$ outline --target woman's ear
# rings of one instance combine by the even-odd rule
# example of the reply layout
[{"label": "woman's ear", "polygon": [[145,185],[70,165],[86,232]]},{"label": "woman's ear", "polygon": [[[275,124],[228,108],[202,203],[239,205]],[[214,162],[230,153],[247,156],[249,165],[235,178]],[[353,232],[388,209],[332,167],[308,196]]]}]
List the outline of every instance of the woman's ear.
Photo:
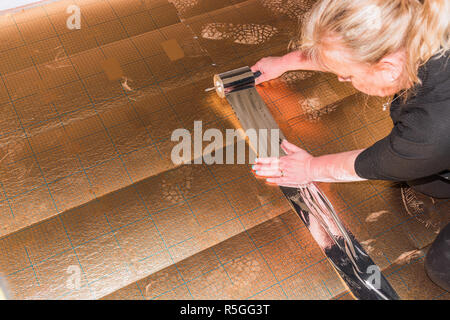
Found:
[{"label": "woman's ear", "polygon": [[384,81],[390,83],[394,82],[398,80],[401,76],[404,68],[405,59],[405,55],[400,51],[388,55],[383,58],[379,61],[377,65],[377,69],[380,70]]}]

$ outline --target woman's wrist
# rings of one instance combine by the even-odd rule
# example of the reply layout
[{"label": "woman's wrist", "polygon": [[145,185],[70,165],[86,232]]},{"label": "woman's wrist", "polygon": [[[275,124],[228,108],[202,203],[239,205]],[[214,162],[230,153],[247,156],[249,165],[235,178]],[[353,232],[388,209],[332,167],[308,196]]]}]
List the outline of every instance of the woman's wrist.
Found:
[{"label": "woman's wrist", "polygon": [[301,50],[296,50],[287,54],[282,57],[282,63],[285,67],[285,71],[298,70],[321,71],[323,71],[316,63],[312,61],[305,55],[303,53]]},{"label": "woman's wrist", "polygon": [[286,71],[297,70],[301,69],[302,65],[300,55],[300,51],[294,51],[287,54],[282,57],[282,63],[286,70]]},{"label": "woman's wrist", "polygon": [[335,154],[326,155],[318,157],[314,157],[309,160],[308,167],[311,181],[324,182],[342,182],[363,181],[364,179],[358,176],[355,170],[355,163],[357,156],[364,150],[355,150],[352,151]]}]

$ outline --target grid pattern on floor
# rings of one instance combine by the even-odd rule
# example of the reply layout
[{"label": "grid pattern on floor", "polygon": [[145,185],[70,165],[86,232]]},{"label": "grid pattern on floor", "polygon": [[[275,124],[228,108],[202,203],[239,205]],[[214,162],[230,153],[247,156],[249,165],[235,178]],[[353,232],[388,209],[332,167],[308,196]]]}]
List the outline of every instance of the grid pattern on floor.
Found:
[{"label": "grid pattern on floor", "polygon": [[[213,94],[200,94],[210,83],[212,74],[251,64],[263,56],[283,53],[292,34],[292,10],[274,10],[269,1],[233,1],[227,2],[193,1],[189,11],[180,11],[181,1],[74,0],[57,2],[0,19],[0,36],[9,40],[0,44],[0,107],[2,111],[0,140],[1,152],[1,210],[0,269],[17,298],[98,298],[117,291],[116,296],[148,298],[256,298],[261,297],[302,298],[330,298],[342,296],[345,288],[296,216],[288,208],[278,189],[266,186],[251,175],[247,166],[174,166],[170,159],[170,134],[176,127],[192,130],[193,120],[203,120],[204,128],[233,128],[239,125],[229,105]],[[388,132],[390,124],[387,114],[377,107],[378,100],[370,99],[365,108],[353,90],[327,75],[296,73],[258,89],[289,139],[316,155],[368,146]],[[346,185],[326,185],[322,187],[345,222],[360,241],[367,244],[375,261],[382,268],[391,266],[403,252],[424,248],[433,234],[402,214],[396,190],[383,183],[371,182]],[[70,31],[65,26],[65,8],[73,2],[82,8],[82,30]],[[186,57],[172,62],[159,44],[174,38],[184,51]],[[101,67],[105,59],[116,59],[124,75],[120,80],[110,81]],[[405,273],[394,267],[391,274],[403,285]],[[383,212],[376,221],[367,223],[372,213]],[[80,282],[68,283],[72,275],[79,275]]]}]

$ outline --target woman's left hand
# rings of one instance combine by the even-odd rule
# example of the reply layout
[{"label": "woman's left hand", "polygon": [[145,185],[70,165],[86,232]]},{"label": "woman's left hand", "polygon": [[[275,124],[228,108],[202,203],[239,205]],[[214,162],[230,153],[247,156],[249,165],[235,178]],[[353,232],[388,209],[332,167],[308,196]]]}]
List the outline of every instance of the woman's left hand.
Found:
[{"label": "woman's left hand", "polygon": [[283,140],[281,147],[286,153],[288,155],[278,158],[258,158],[252,168],[258,177],[265,178],[267,182],[288,187],[297,187],[300,185],[304,185],[313,182],[311,175],[310,164],[314,157],[302,149],[290,143],[286,140]]}]

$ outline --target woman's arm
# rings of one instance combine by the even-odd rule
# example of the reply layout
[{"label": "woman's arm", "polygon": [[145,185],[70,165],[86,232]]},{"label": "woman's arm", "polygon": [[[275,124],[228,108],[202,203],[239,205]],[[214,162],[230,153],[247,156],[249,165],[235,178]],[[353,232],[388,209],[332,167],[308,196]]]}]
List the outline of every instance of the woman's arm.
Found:
[{"label": "woman's arm", "polygon": [[313,157],[310,163],[311,174],[313,181],[324,182],[348,182],[365,180],[357,175],[355,168],[355,161],[359,154],[365,150],[363,149],[359,150],[356,150],[334,154],[331,154],[318,157]]},{"label": "woman's arm", "polygon": [[294,70],[302,70],[319,71],[323,71],[317,64],[312,61],[307,57],[306,57],[301,51],[297,50],[280,57],[266,57],[261,59],[251,68],[253,72],[260,71],[262,75],[256,79],[256,84],[271,80],[277,78],[287,71]]},{"label": "woman's arm", "polygon": [[287,54],[282,57],[284,63],[286,67],[286,71],[293,70],[301,70],[320,71],[324,71],[321,67],[304,55],[302,51],[298,50],[297,50]]}]

